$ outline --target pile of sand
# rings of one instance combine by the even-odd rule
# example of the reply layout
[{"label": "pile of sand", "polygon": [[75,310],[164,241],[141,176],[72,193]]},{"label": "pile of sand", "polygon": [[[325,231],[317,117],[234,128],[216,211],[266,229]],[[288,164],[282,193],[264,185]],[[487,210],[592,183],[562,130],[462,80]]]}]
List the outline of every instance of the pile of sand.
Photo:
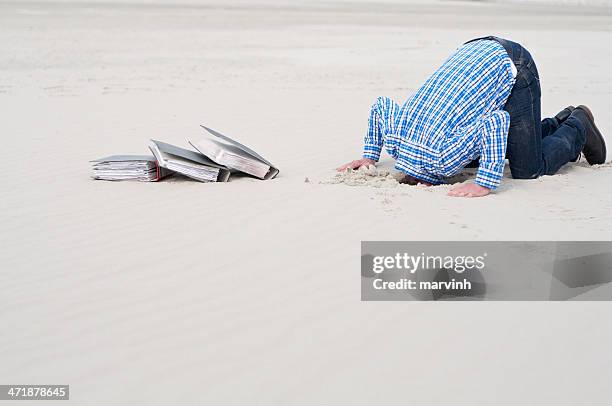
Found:
[{"label": "pile of sand", "polygon": [[332,177],[321,181],[318,183],[325,184],[344,184],[350,186],[366,186],[378,188],[394,188],[400,185],[398,178],[399,174],[392,173],[388,170],[378,169],[373,165],[366,167],[362,167],[356,170],[351,169],[349,168],[342,172],[339,172]]}]

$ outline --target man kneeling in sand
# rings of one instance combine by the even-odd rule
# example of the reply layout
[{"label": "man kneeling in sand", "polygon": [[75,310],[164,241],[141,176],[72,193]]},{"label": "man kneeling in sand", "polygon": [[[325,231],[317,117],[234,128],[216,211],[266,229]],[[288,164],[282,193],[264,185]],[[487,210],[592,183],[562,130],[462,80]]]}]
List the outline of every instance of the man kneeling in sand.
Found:
[{"label": "man kneeling in sand", "polygon": [[461,46],[401,107],[389,98],[381,97],[372,106],[362,159],[340,166],[339,171],[372,165],[379,160],[383,144],[396,162],[395,168],[405,173],[405,183],[432,185],[444,183],[444,179],[457,173],[466,166],[478,167],[475,181],[454,187],[448,194],[452,196],[477,197],[485,196],[500,185],[507,156],[512,177],[518,179],[533,179],[543,175],[554,175],[565,163],[578,160],[582,153],[590,165],[605,163],[606,151],[604,139],[595,125],[592,113],[586,106],[567,107],[554,117],[541,120],[540,87],[538,72],[534,61],[528,51],[517,43],[496,37],[486,37],[470,41]]}]

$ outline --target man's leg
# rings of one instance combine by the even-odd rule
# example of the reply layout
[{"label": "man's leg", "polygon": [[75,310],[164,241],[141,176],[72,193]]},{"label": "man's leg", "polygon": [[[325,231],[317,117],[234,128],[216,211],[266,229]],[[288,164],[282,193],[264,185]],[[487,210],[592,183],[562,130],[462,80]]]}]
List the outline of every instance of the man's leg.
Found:
[{"label": "man's leg", "polygon": [[558,129],[565,120],[570,116],[572,112],[575,108],[574,106],[568,106],[555,115],[554,117],[542,119],[541,124],[542,138],[544,138],[551,134]]},{"label": "man's leg", "polygon": [[575,117],[570,117],[564,122],[553,132],[547,137],[542,140],[542,146],[547,162],[551,163],[547,167],[546,175],[551,175],[555,173],[566,163],[572,161],[576,161],[580,154],[584,145],[586,139],[584,125]]},{"label": "man's leg", "polygon": [[541,122],[541,137],[544,138],[551,134],[558,129],[560,125],[555,119],[551,118],[544,118]]},{"label": "man's leg", "polygon": [[541,121],[541,92],[538,73],[535,63],[528,52],[521,47],[514,50],[515,62],[518,71],[516,81],[510,96],[504,108],[510,115],[510,127],[508,137],[507,153],[513,178],[522,179],[533,179],[543,175],[553,175],[565,164],[578,156],[584,144],[585,134],[583,125],[576,119],[571,117],[557,127],[550,119]]},{"label": "man's leg", "polygon": [[[564,120],[568,118],[565,115],[560,121],[557,117],[564,113],[567,108],[555,116],[554,118],[544,118],[541,122],[541,137],[544,138],[551,134],[558,129]],[[465,168],[479,168],[479,159],[475,159],[468,164]]]}]

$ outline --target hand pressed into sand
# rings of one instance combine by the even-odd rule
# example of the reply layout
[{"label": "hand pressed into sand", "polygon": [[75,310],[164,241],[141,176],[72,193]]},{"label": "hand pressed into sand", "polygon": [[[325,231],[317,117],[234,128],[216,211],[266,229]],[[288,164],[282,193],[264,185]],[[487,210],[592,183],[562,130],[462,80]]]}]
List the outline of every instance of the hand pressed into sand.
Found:
[{"label": "hand pressed into sand", "polygon": [[374,160],[366,158],[362,158],[364,159],[355,160],[348,163],[337,168],[336,170],[340,172],[345,170],[349,168],[352,169],[358,169],[363,166],[368,167],[372,165],[375,165],[376,162]]},{"label": "hand pressed into sand", "polygon": [[462,197],[482,197],[487,195],[490,193],[490,189],[479,185],[475,183],[466,183],[455,187],[448,192],[447,196]]}]

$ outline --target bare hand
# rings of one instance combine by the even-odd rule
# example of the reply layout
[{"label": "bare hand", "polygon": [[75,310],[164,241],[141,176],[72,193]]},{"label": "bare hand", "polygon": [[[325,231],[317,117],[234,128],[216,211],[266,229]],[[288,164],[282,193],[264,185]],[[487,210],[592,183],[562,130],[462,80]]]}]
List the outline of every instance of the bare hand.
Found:
[{"label": "bare hand", "polygon": [[361,159],[352,161],[348,163],[337,168],[336,170],[340,172],[344,171],[349,168],[354,169],[358,169],[363,166],[367,167],[371,165],[375,165],[375,161],[371,159],[365,158]]},{"label": "bare hand", "polygon": [[458,186],[449,191],[447,195],[455,197],[482,197],[487,195],[490,193],[490,189],[479,185],[474,183],[466,183]]}]

